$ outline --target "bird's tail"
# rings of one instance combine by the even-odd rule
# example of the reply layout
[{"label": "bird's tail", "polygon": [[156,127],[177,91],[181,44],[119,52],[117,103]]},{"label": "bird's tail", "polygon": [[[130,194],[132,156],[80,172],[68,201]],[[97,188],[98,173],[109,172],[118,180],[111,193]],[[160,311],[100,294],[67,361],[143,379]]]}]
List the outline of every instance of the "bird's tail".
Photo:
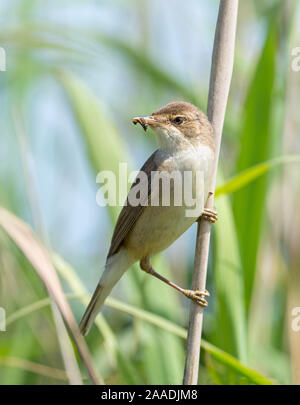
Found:
[{"label": "bird's tail", "polygon": [[93,323],[96,316],[100,310],[106,298],[124,273],[133,262],[128,256],[125,249],[121,249],[121,250],[109,258],[106,264],[105,269],[102,275],[94,293],[82,318],[79,326],[82,334],[87,335]]}]

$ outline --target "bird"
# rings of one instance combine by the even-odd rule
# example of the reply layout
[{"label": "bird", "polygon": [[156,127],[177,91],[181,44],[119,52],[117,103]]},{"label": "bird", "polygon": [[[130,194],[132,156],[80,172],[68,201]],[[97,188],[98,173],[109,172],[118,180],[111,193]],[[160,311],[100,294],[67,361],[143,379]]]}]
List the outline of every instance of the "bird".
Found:
[{"label": "bird", "polygon": [[[200,218],[204,218],[212,223],[216,222],[218,213],[215,209],[206,209],[204,203],[200,212],[186,215],[187,206],[184,202],[176,205],[174,195],[170,200],[169,204],[162,204],[160,193],[162,187],[160,182],[154,182],[152,173],[160,174],[183,173],[188,172],[192,173],[192,178],[198,172],[202,173],[203,179],[202,186],[191,186],[196,199],[206,202],[209,191],[210,179],[212,174],[215,151],[215,144],[212,126],[207,117],[199,108],[192,104],[184,101],[175,101],[168,104],[147,116],[139,116],[132,119],[133,124],[140,124],[146,133],[148,127],[152,129],[156,136],[159,147],[148,159],[142,167],[128,194],[127,199],[116,222],[104,270],[81,321],[79,326],[82,334],[86,335],[89,331],[106,298],[129,267],[138,261],[142,270],[168,284],[201,306],[208,306],[205,297],[209,296],[209,291],[195,291],[182,288],[158,273],[152,268],[151,257],[155,254],[164,250],[183,234],[190,226]],[[137,195],[136,187],[140,190],[140,199],[138,204],[132,202]],[[158,196],[155,204],[151,204],[152,198]],[[170,191],[174,190],[174,184],[170,182]]]}]

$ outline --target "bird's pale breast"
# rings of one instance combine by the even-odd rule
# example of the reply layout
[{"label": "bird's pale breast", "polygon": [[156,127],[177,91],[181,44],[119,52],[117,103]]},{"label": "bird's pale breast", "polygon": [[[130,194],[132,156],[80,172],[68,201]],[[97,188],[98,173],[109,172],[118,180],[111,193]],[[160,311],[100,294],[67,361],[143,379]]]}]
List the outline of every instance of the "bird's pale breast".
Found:
[{"label": "bird's pale breast", "polygon": [[[144,208],[141,215],[132,229],[124,240],[124,244],[131,256],[138,260],[155,253],[164,250],[183,234],[195,221],[200,216],[187,216],[187,210],[188,208],[184,202],[184,195],[182,199],[183,201],[182,206],[174,206],[174,200],[172,197],[174,189],[171,185],[170,193],[171,197],[171,202],[170,206],[155,206],[149,205]],[[209,182],[214,154],[212,150],[209,146],[201,145],[199,147],[185,150],[167,158],[158,170],[178,171],[182,173],[189,170],[194,176],[197,170],[203,178],[203,182],[195,188],[195,182],[193,182],[194,192],[194,196],[205,204],[208,193]]]}]

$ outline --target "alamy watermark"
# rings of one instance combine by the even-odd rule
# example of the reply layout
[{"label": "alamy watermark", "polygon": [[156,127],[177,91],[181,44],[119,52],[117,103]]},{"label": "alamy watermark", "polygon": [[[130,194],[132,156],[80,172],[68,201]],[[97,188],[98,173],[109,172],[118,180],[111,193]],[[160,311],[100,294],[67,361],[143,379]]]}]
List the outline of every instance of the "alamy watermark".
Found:
[{"label": "alamy watermark", "polygon": [[293,331],[296,332],[300,332],[300,307],[294,307],[291,312],[292,317],[293,317],[291,326]]},{"label": "alamy watermark", "polygon": [[6,71],[6,53],[4,48],[0,47],[0,71]]},{"label": "alamy watermark", "polygon": [[300,70],[300,47],[295,47],[294,49],[293,47],[291,54],[293,58],[292,57],[292,62],[291,67],[294,72],[299,72]]},{"label": "alamy watermark", "polygon": [[4,308],[0,307],[0,331],[6,331],[6,313]]},{"label": "alamy watermark", "polygon": [[[196,171],[181,171],[177,170],[171,171],[152,171],[149,173],[142,171],[134,171],[128,174],[127,163],[119,163],[118,181],[116,174],[111,171],[102,171],[98,173],[96,180],[101,186],[97,193],[96,199],[98,206],[120,206],[124,205],[137,206],[181,206],[185,208],[185,217],[198,217],[202,214],[204,206],[204,192],[205,188],[204,179],[204,172],[200,170]],[[127,197],[127,186],[134,182],[129,192]]]}]

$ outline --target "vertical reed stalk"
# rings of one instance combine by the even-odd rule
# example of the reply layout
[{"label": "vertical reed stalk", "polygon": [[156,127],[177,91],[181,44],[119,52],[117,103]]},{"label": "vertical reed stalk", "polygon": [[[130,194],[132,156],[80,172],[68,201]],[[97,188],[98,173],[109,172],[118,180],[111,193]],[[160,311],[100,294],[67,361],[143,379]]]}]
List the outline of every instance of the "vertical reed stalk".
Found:
[{"label": "vertical reed stalk", "polygon": [[[213,127],[216,145],[214,166],[211,180],[209,196],[206,205],[207,208],[214,208],[214,195],[222,132],[233,67],[236,28],[238,5],[238,0],[220,0],[219,11],[215,35],[211,67],[210,83],[208,100],[207,115]],[[188,385],[195,385],[198,381],[198,376],[203,318],[203,308],[191,301],[189,326],[186,353],[186,360],[184,373],[183,384]],[[193,277],[192,286],[193,290],[204,290],[206,285],[206,278],[210,239],[210,233],[211,225],[208,221],[201,219],[198,224]]]}]

